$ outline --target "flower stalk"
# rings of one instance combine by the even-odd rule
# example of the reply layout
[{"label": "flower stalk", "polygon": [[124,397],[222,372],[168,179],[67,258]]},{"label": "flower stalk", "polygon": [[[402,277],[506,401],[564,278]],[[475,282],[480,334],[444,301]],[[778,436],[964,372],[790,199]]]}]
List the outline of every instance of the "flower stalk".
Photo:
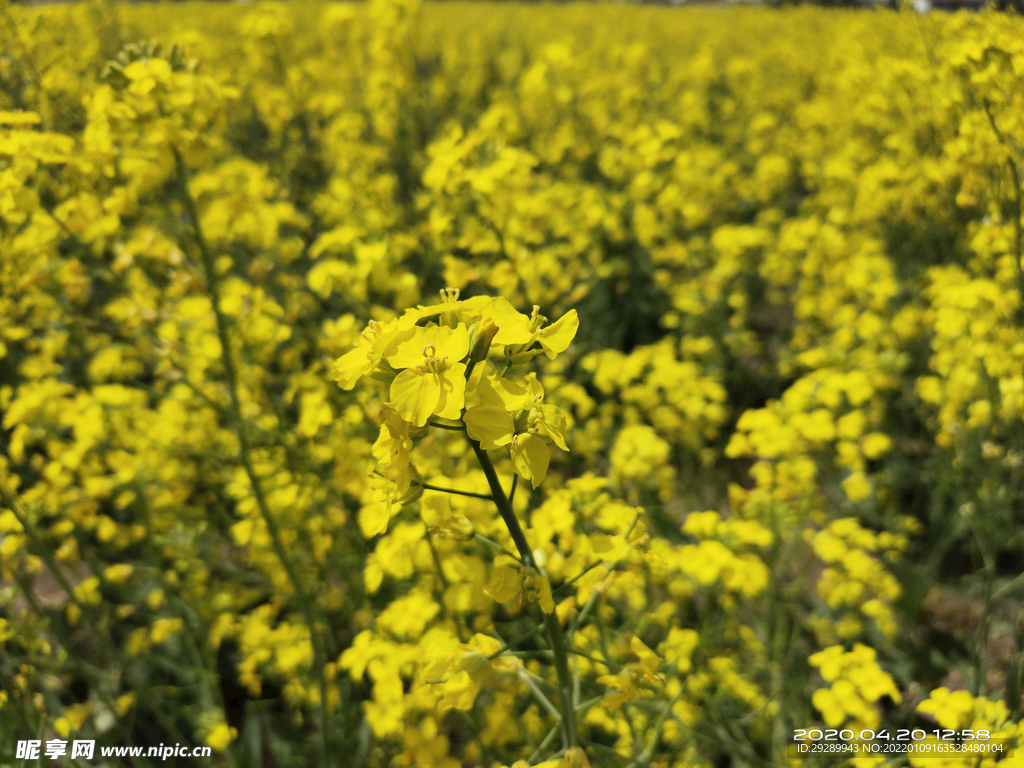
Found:
[{"label": "flower stalk", "polygon": [[[553,653],[558,686],[563,741],[569,749],[578,745],[575,711],[572,695],[572,680],[569,668],[568,655],[564,633],[556,611],[544,614],[545,625]],[[507,495],[502,487],[493,464],[486,451],[481,448],[480,443],[467,436],[491,489],[493,500],[519,552],[524,564],[534,567],[543,575],[543,571],[533,557],[525,535]]]}]

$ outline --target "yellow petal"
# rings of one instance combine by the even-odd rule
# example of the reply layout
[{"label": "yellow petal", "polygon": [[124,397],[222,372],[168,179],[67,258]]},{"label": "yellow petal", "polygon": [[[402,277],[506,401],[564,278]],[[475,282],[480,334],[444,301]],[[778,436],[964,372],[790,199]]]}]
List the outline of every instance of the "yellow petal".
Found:
[{"label": "yellow petal", "polygon": [[605,707],[613,711],[617,709],[624,703],[630,700],[632,696],[625,693],[611,693],[604,696],[601,703]]},{"label": "yellow petal", "polygon": [[529,343],[532,338],[532,334],[529,328],[530,319],[516,310],[507,299],[500,297],[495,297],[487,308],[483,310],[482,315],[490,317],[498,327],[498,332],[491,343],[504,345]]},{"label": "yellow petal", "polygon": [[461,417],[463,408],[465,404],[465,396],[466,384],[465,373],[466,365],[457,362],[448,370],[439,375],[439,381],[441,386],[440,395],[434,412],[443,418],[457,420]]},{"label": "yellow petal", "polygon": [[549,581],[546,576],[541,576],[539,580],[538,593],[538,601],[541,608],[544,613],[552,613],[555,608],[551,586]]},{"label": "yellow petal", "polygon": [[490,582],[484,588],[485,593],[497,601],[503,603],[512,599],[522,592],[522,583],[520,575],[516,569],[506,566],[499,566],[493,570]]},{"label": "yellow petal", "polygon": [[334,378],[343,389],[352,390],[359,378],[371,372],[374,366],[372,361],[369,357],[365,348],[357,347],[339,358],[335,363],[333,370]]},{"label": "yellow petal", "polygon": [[438,404],[442,393],[442,388],[438,375],[430,372],[422,373],[415,369],[407,369],[399,374],[392,383],[390,393],[392,403],[397,413],[408,422],[416,426],[424,426]]},{"label": "yellow petal", "polygon": [[381,566],[375,562],[367,562],[364,572],[364,585],[367,592],[372,595],[378,591],[383,581],[384,572]]},{"label": "yellow petal", "polygon": [[472,402],[473,406],[480,404],[487,405],[502,406],[506,411],[515,412],[524,407],[529,399],[526,388],[515,382],[492,374],[485,377],[481,377],[476,387],[475,398],[479,402]]},{"label": "yellow petal", "polygon": [[464,419],[469,437],[480,442],[481,446],[484,450],[492,450],[511,442],[514,431],[514,424],[512,416],[501,406],[491,405],[479,405],[467,410]]},{"label": "yellow petal", "polygon": [[565,434],[568,430],[567,415],[559,408],[553,405],[541,405],[534,410],[539,414],[535,418],[531,412],[531,424],[535,427],[538,434],[549,437],[560,449],[569,451],[565,438]]},{"label": "yellow petal", "polygon": [[557,353],[564,352],[569,346],[576,334],[579,326],[579,320],[575,309],[572,309],[553,324],[539,331],[538,340],[545,351],[547,357],[553,359]]},{"label": "yellow petal", "polygon": [[444,326],[432,326],[428,328],[416,328],[412,336],[398,345],[394,353],[388,356],[388,362],[396,369],[410,368],[424,361],[424,349],[429,346],[433,348],[433,356],[440,358],[447,356],[449,364],[459,362],[467,356],[469,349],[469,339],[467,327],[461,322],[455,329]]},{"label": "yellow petal", "polygon": [[530,480],[536,489],[546,476],[550,459],[550,451],[546,442],[541,438],[532,434],[523,434],[516,436],[511,447],[511,458],[516,472],[525,479]]},{"label": "yellow petal", "polygon": [[121,584],[129,578],[133,572],[134,566],[127,564],[117,564],[109,567],[104,570],[103,575],[105,581],[115,584]]},{"label": "yellow petal", "polygon": [[590,544],[594,552],[604,560],[614,562],[625,558],[629,551],[629,546],[622,536],[602,534],[592,534],[589,538]]},{"label": "yellow petal", "polygon": [[425,496],[421,504],[421,516],[425,524],[430,528],[441,528],[445,525],[452,514],[449,501],[446,495],[439,494],[430,494],[429,496]]},{"label": "yellow petal", "polygon": [[571,747],[566,752],[563,758],[563,762],[564,768],[591,768],[588,758],[582,747]]},{"label": "yellow petal", "polygon": [[638,638],[634,636],[630,642],[631,649],[640,659],[643,662],[657,666],[661,661],[660,657]]},{"label": "yellow petal", "polygon": [[464,710],[472,709],[473,704],[480,687],[465,670],[452,675],[445,683],[444,687],[446,703],[450,703],[455,709]]},{"label": "yellow petal", "polygon": [[253,521],[250,519],[244,519],[232,525],[229,530],[231,536],[237,546],[244,546],[248,544],[252,536],[253,528]]},{"label": "yellow petal", "polygon": [[358,514],[358,525],[365,538],[369,539],[376,535],[386,533],[390,518],[390,511],[391,505],[385,498],[363,505]]}]

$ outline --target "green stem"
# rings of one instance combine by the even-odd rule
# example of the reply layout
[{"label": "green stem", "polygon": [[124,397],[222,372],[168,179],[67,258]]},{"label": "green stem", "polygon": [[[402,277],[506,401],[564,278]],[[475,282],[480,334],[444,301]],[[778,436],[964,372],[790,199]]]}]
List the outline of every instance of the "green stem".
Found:
[{"label": "green stem", "polygon": [[665,706],[656,722],[653,730],[644,749],[638,757],[626,768],[638,768],[638,766],[647,764],[657,747],[665,723],[671,713],[673,707],[682,695],[682,688]]},{"label": "green stem", "polygon": [[539,760],[543,753],[550,745],[560,730],[559,724],[556,724],[548,733],[534,752],[530,756],[528,760],[529,765],[533,765],[536,760]]},{"label": "green stem", "polygon": [[506,549],[496,542],[478,533],[474,533],[474,538],[484,543],[493,549],[502,553],[512,558],[521,563],[523,562],[521,558]]},{"label": "green stem", "polygon": [[491,501],[493,501],[493,497],[489,495],[436,486],[423,482],[422,487],[427,490],[446,493]]},{"label": "green stem", "polygon": [[487,658],[488,661],[492,661],[499,656],[540,632],[544,625],[537,625],[532,629],[515,639],[511,642],[503,645],[501,649],[491,654]]},{"label": "green stem", "polygon": [[533,565],[532,551],[525,536],[524,532],[502,488],[496,471],[486,451],[481,448],[479,442],[467,437],[476,454],[492,492],[492,500],[495,504],[522,558],[523,563],[529,566]]},{"label": "green stem", "polygon": [[604,699],[604,693],[579,704],[574,708],[577,714],[583,713],[599,703]]},{"label": "green stem", "polygon": [[323,672],[326,665],[326,655],[314,616],[311,601],[285,548],[278,525],[271,514],[261,486],[251,460],[249,440],[241,410],[238,375],[233,358],[227,321],[220,307],[219,287],[214,259],[203,233],[197,205],[188,188],[188,173],[183,159],[178,151],[174,149],[178,182],[182,199],[191,220],[195,242],[200,252],[215,319],[230,396],[230,412],[239,445],[239,459],[250,482],[259,512],[266,526],[274,550],[284,569],[299,602],[310,631],[310,637],[319,672],[320,704],[319,710],[320,724],[319,764],[325,767],[327,762],[326,719],[326,683]]},{"label": "green stem", "polygon": [[992,594],[992,600],[997,601],[1006,597],[1010,597],[1024,586],[1024,573],[1017,575],[1011,582],[1006,584]]},{"label": "green stem", "polygon": [[1024,247],[1024,232],[1021,221],[1022,211],[1021,176],[1013,155],[1014,150],[999,129],[989,101],[984,99],[984,109],[990,124],[999,142],[1007,150],[1007,163],[1011,176],[1013,187],[1014,223],[1014,248],[1015,270],[1017,277],[1019,300],[1016,319],[1020,320],[1024,314],[1024,268],[1021,263]]},{"label": "green stem", "polygon": [[[76,597],[74,590],[62,571],[58,567],[50,551],[35,528],[14,497],[0,487],[0,502],[10,510],[26,535],[36,547],[40,558],[47,567],[51,574],[68,596],[68,601],[78,609],[82,617],[88,618],[85,608]],[[94,629],[98,636],[98,629]]]},{"label": "green stem", "polygon": [[[446,590],[449,586],[449,582],[443,573],[442,564],[434,544],[431,537],[427,535],[426,540],[430,549],[435,566],[437,570],[438,577],[443,589]],[[442,610],[445,610],[444,602],[442,599]]]},{"label": "green stem", "polygon": [[543,708],[547,710],[555,719],[560,726],[563,719],[557,708],[551,702],[531,678],[529,672],[523,668],[520,668],[519,679],[524,682],[534,695]]},{"label": "green stem", "polygon": [[599,589],[595,586],[588,600],[569,628],[568,635],[572,637],[582,624],[588,614],[589,614],[600,595]]},{"label": "green stem", "polygon": [[606,660],[595,657],[571,647],[568,652],[573,655],[586,659],[591,662],[597,664],[610,668],[610,667]]},{"label": "green stem", "polygon": [[984,569],[984,596],[983,609],[977,632],[975,664],[975,677],[972,692],[975,696],[984,696],[987,692],[987,681],[985,677],[986,650],[989,636],[994,575],[995,569],[995,560],[990,551],[987,539],[979,529],[973,516],[968,518],[969,527],[974,535],[983,559]]},{"label": "green stem", "polygon": [[[561,705],[563,734],[568,747],[578,746],[575,715],[572,697],[572,681],[569,669],[568,657],[563,629],[555,611],[543,615],[554,655],[554,662],[558,681],[559,699]],[[493,464],[488,455],[481,447],[479,443],[466,435],[475,452],[490,486],[495,504],[522,558],[525,565],[532,565],[542,572],[539,566],[534,565],[532,554],[524,532],[502,487]]]},{"label": "green stem", "polygon": [[565,592],[574,584],[585,575],[605,561],[597,561],[588,566],[579,574],[568,581],[560,585],[554,592],[556,596],[559,596]]},{"label": "green stem", "polygon": [[428,425],[437,428],[453,431],[457,431],[464,432],[466,431],[464,427],[449,425],[442,424],[434,421],[428,421]]}]

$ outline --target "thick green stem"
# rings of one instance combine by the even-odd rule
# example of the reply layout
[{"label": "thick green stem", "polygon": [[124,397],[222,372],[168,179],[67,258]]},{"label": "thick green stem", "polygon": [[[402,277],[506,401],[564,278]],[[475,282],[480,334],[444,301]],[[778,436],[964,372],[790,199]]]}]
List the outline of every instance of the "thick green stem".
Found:
[{"label": "thick green stem", "polygon": [[481,448],[479,442],[467,437],[477,456],[492,492],[492,498],[520,554],[525,565],[534,565],[532,553],[524,532],[505,494],[493,465],[486,451]]},{"label": "thick green stem", "polygon": [[[545,622],[554,655],[554,661],[558,683],[564,739],[568,747],[578,746],[575,712],[572,696],[572,679],[570,673],[564,633],[556,612],[545,613]],[[522,558],[524,564],[543,571],[535,562],[524,532],[502,487],[494,467],[486,451],[482,449],[479,443],[466,435],[476,454],[492,491],[493,500]]]}]

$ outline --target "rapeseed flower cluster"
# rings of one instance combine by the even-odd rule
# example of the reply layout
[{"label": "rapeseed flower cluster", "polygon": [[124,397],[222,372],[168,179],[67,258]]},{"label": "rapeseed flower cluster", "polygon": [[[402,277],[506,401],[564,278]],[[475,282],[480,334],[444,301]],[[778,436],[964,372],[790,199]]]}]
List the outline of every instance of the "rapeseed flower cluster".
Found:
[{"label": "rapeseed flower cluster", "polygon": [[885,695],[898,703],[902,698],[891,675],[884,672],[877,664],[875,650],[857,642],[851,651],[846,652],[842,646],[832,646],[811,656],[808,662],[817,667],[824,681],[831,683],[831,687],[818,689],[811,698],[814,706],[822,715],[826,724],[834,728],[852,719],[854,733],[859,733],[864,729],[874,729],[879,725],[881,717],[873,705]]}]

